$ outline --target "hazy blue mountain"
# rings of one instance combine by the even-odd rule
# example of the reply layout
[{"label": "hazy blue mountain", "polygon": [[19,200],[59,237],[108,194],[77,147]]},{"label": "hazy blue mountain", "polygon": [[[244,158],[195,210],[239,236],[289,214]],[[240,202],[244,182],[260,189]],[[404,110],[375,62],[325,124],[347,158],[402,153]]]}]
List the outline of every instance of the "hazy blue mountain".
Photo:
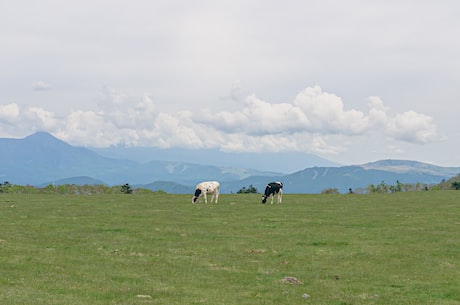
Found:
[{"label": "hazy blue mountain", "polygon": [[21,139],[0,139],[0,181],[8,181],[15,184],[21,184],[40,185],[47,182],[53,183],[68,178],[85,176],[102,181],[109,185],[114,185],[127,183],[134,184],[144,184],[156,181],[171,181],[191,185],[203,180],[212,179],[227,181],[237,180],[254,175],[274,176],[274,173],[238,168],[220,167],[188,163],[176,161],[152,161],[145,163],[141,163],[125,159],[118,159],[103,157],[90,149],[75,147],[57,139],[48,133],[40,132]]},{"label": "hazy blue mountain", "polygon": [[151,183],[138,186],[140,187],[154,191],[165,191],[169,193],[176,194],[193,194],[195,190],[194,186],[191,185],[187,186],[175,182],[165,181],[158,181]]},{"label": "hazy blue mountain", "polygon": [[44,183],[40,185],[39,186],[43,187],[51,184],[58,185],[74,184],[75,185],[92,185],[105,184],[105,182],[101,180],[95,179],[91,177],[85,176],[80,176],[78,177],[71,177],[54,181],[49,181]]},{"label": "hazy blue mountain", "polygon": [[71,177],[84,176],[89,176],[109,183],[116,182],[122,182],[118,174],[124,172],[129,173],[136,170],[138,166],[134,161],[112,159],[103,157],[92,151],[84,148],[72,146],[44,132],[40,132],[21,139],[0,139],[0,180],[5,180],[17,184],[28,184],[35,185],[50,181],[55,181]]},{"label": "hazy blue mountain", "polygon": [[333,167],[341,165],[334,162],[311,154],[295,152],[283,152],[279,153],[269,152],[256,153],[246,152],[225,152],[214,149],[188,149],[174,148],[164,149],[152,147],[110,147],[108,148],[89,148],[92,150],[105,157],[123,159],[128,159],[142,163],[157,160],[198,164],[203,164],[220,167],[241,168],[252,169],[257,171],[274,172],[286,174],[294,172],[304,168],[316,166]]},{"label": "hazy blue mountain", "polygon": [[[285,177],[286,188],[292,187],[292,192],[297,193],[303,193],[306,188],[312,193],[318,193],[327,188],[336,188],[342,193],[346,192],[350,188],[354,189],[366,187],[371,184],[380,184],[382,181],[388,184],[395,185],[398,180],[404,183],[417,183],[432,184],[437,183],[449,176],[444,173],[444,169],[441,168],[439,172],[435,172],[427,173],[421,170],[414,169],[403,172],[388,171],[386,167],[382,170],[371,168],[367,169],[365,164],[364,166],[345,166],[337,168],[318,167],[305,169]],[[303,180],[303,184],[298,182]],[[397,161],[403,163],[406,161]],[[460,171],[459,167],[456,171]]]},{"label": "hazy blue mountain", "polygon": [[[412,183],[435,184],[439,183],[444,179],[460,174],[460,167],[440,167],[433,165],[412,161],[397,160],[385,160],[362,165],[335,167],[316,167],[308,168],[288,175],[276,176],[269,178],[261,176],[252,177],[229,183],[223,184],[223,192],[236,192],[244,186],[252,185],[262,192],[269,181],[282,181],[284,186],[283,189],[286,193],[319,193],[323,190],[329,188],[336,188],[342,193],[346,193],[349,189],[364,188],[371,184],[377,185],[383,181],[387,184],[396,185],[397,180],[403,183]],[[382,169],[378,169],[380,164]]]},{"label": "hazy blue mountain", "polygon": [[397,173],[417,173],[432,174],[436,176],[440,174],[450,176],[457,175],[459,167],[442,167],[430,164],[407,160],[381,160],[379,161],[373,162],[361,165],[362,168],[367,169],[374,169],[394,172]]},{"label": "hazy blue mountain", "polygon": [[[322,166],[304,167],[304,161],[299,161],[298,170],[288,174],[273,171],[273,166],[266,171],[254,170],[254,166],[243,167],[239,163],[246,164],[245,154],[240,155],[240,163],[234,160],[235,166],[215,166],[216,160],[203,160],[201,164],[174,160],[161,160],[162,154],[152,155],[152,161],[144,162],[104,157],[92,150],[73,146],[59,140],[47,133],[40,132],[21,139],[0,139],[0,182],[8,181],[13,184],[43,185],[44,183],[93,184],[121,185],[127,183],[155,190],[162,190],[169,193],[191,193],[198,182],[206,180],[220,180],[222,193],[235,193],[243,187],[252,185],[262,192],[269,181],[283,180],[285,193],[318,193],[327,188],[336,188],[341,192],[345,192],[350,188],[363,188],[371,184],[378,184],[383,181],[388,184],[395,185],[397,180],[403,183],[416,183],[433,184],[457,175],[460,171],[460,167],[444,167],[412,161],[400,160],[384,160],[355,166]],[[271,157],[277,161],[288,159],[290,155],[280,153]],[[193,157],[183,156],[187,160],[206,155],[202,152]],[[263,154],[262,161],[269,163],[269,154]],[[217,152],[215,158],[223,158]],[[173,158],[179,158],[179,154]],[[254,155],[247,158],[252,159]]]}]

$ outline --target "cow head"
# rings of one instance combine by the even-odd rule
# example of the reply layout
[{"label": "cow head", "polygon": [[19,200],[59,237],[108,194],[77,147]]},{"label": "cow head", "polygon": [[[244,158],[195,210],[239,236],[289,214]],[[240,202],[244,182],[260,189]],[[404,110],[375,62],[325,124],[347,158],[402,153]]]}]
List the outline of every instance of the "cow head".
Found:
[{"label": "cow head", "polygon": [[265,204],[267,200],[267,196],[265,195],[262,196],[262,202],[261,200],[262,204]]},{"label": "cow head", "polygon": [[195,203],[201,194],[202,190],[201,192],[201,189],[196,189],[195,193],[192,199],[192,203]]}]

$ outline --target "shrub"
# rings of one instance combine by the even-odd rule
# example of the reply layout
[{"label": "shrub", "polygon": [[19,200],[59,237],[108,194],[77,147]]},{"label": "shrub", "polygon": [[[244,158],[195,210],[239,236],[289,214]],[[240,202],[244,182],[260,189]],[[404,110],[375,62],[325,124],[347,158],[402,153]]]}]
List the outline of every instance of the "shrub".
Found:
[{"label": "shrub", "polygon": [[244,187],[238,191],[237,190],[237,194],[243,194],[254,193],[258,193],[258,191],[251,183],[248,188]]},{"label": "shrub", "polygon": [[336,188],[327,188],[329,189],[325,189],[321,191],[321,194],[340,194],[339,190]]},{"label": "shrub", "polygon": [[126,184],[122,185],[120,189],[121,192],[125,194],[132,194],[133,191],[131,187],[127,182]]}]

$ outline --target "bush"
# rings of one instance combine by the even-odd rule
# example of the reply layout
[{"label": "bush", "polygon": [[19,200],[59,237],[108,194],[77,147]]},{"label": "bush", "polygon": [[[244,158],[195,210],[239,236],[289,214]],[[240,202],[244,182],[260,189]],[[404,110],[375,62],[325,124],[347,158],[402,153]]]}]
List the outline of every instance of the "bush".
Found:
[{"label": "bush", "polygon": [[327,188],[329,189],[325,189],[321,191],[321,194],[340,194],[339,190],[336,188]]},{"label": "bush", "polygon": [[238,191],[237,190],[237,194],[243,194],[254,193],[258,193],[258,191],[251,183],[248,188],[244,187]]},{"label": "bush", "polygon": [[133,191],[131,187],[127,182],[126,184],[122,185],[120,191],[125,194],[132,194]]},{"label": "bush", "polygon": [[3,182],[5,183],[0,183],[0,193],[7,193],[12,187],[12,185],[7,181]]}]

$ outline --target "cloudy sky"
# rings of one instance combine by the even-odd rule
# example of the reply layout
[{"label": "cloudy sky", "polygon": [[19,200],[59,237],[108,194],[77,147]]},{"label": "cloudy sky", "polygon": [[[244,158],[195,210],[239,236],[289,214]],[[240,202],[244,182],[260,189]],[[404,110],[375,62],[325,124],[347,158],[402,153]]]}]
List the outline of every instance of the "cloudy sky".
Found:
[{"label": "cloudy sky", "polygon": [[269,0],[193,1],[163,0],[78,0],[15,0],[0,3],[0,138],[21,138],[37,131],[46,131],[73,145],[92,147],[116,145],[221,149],[225,151],[297,151],[311,153],[344,164],[355,164],[389,158],[414,160],[448,166],[460,166],[460,34],[460,2],[455,0],[400,0],[396,1],[338,0],[273,1]]}]

